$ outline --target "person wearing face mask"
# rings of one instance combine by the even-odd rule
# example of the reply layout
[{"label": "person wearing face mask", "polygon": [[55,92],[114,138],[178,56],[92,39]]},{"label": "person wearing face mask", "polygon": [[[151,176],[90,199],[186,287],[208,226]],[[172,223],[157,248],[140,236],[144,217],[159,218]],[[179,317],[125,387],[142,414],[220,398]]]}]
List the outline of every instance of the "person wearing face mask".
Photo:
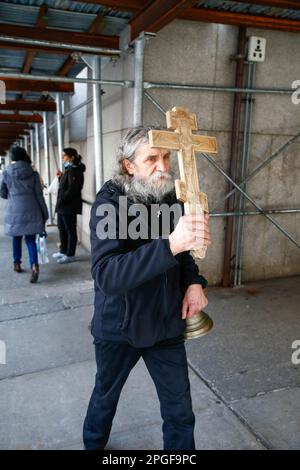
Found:
[{"label": "person wearing face mask", "polygon": [[64,172],[57,171],[57,175],[59,179],[59,186],[56,205],[57,221],[60,239],[60,252],[52,254],[59,264],[65,264],[75,261],[75,256],[77,241],[77,214],[82,214],[82,200],[81,193],[84,182],[85,165],[81,162],[82,158],[74,148],[65,148],[63,151],[63,162]]}]

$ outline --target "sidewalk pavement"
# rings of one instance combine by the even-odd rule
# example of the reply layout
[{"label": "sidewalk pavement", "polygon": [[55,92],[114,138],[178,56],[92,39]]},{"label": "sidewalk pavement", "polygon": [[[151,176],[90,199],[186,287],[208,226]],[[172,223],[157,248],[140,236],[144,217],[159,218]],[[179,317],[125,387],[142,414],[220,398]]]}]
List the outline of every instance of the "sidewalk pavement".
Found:
[{"label": "sidewalk pavement", "polygon": [[[82,449],[82,424],[94,382],[95,366],[92,338],[88,328],[93,312],[93,286],[90,275],[89,255],[79,246],[76,262],[68,265],[59,265],[53,261],[41,267],[40,282],[34,286],[29,283],[29,268],[22,274],[13,273],[11,255],[11,240],[3,235],[2,223],[5,201],[0,200],[0,339],[6,346],[6,364],[0,364],[0,449]],[[291,364],[292,342],[300,337],[300,277],[249,284],[239,289],[212,288],[209,293],[210,302],[207,311],[215,322],[214,330],[204,337],[187,342],[193,405],[196,417],[196,449],[300,449],[300,388],[299,365]],[[109,449],[154,450],[162,448],[161,423],[159,405],[154,386],[141,360],[131,374],[123,390],[108,445]],[[53,227],[49,229],[48,245],[50,253],[57,251],[57,230]],[[23,268],[27,263],[27,253],[24,245]]]}]

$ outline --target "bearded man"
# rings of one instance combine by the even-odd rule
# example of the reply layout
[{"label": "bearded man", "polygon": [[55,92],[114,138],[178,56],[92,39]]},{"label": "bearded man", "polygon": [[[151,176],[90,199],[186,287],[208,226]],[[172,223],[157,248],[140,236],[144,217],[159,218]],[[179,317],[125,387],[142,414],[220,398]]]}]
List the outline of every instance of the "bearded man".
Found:
[{"label": "bearded man", "polygon": [[[184,341],[185,319],[205,307],[208,302],[203,290],[207,284],[205,278],[199,275],[198,268],[189,252],[193,248],[211,244],[207,216],[197,215],[182,215],[175,228],[171,225],[170,234],[159,233],[155,238],[145,238],[134,236],[120,237],[121,225],[125,222],[119,216],[121,212],[120,201],[126,196],[128,214],[134,204],[143,204],[150,215],[145,222],[151,234],[151,204],[164,203],[170,206],[176,203],[173,177],[170,172],[170,151],[149,146],[148,131],[154,127],[138,127],[130,130],[120,144],[118,151],[118,169],[116,175],[102,187],[92,208],[90,226],[91,231],[92,273],[95,284],[95,310],[91,329],[94,339],[97,367],[96,382],[89,404],[84,424],[83,437],[85,449],[104,449],[108,441],[121,390],[130,372],[138,361],[142,357],[155,385],[160,403],[163,426],[164,450],[195,450],[194,433],[195,418],[192,408],[187,362]],[[99,236],[98,226],[105,216],[102,209],[108,205],[116,212],[116,236]],[[128,225],[132,220],[132,216],[126,219]]]}]

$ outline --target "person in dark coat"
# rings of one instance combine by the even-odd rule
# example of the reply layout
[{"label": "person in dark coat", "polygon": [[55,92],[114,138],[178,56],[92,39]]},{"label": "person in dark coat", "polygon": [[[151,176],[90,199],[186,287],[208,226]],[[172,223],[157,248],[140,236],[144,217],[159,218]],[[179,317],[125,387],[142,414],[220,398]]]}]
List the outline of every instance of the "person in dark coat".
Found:
[{"label": "person in dark coat", "polygon": [[59,264],[66,264],[74,261],[77,243],[77,214],[82,214],[82,200],[81,193],[84,182],[84,174],[86,167],[81,161],[82,157],[78,154],[76,149],[72,148],[65,148],[63,151],[63,160],[64,172],[56,172],[59,179],[59,187],[57,197],[56,209],[57,215],[57,221],[60,239],[60,251],[53,254],[53,258],[55,258]]},{"label": "person in dark coat", "polygon": [[45,232],[45,223],[49,216],[48,211],[43,195],[39,174],[32,168],[30,159],[24,148],[18,147],[12,148],[12,162],[3,173],[3,177],[1,185],[1,197],[8,200],[4,222],[4,228],[5,234],[13,238],[13,248],[14,270],[19,273],[23,271],[21,267],[22,245],[22,237],[25,236],[25,240],[28,250],[31,268],[31,275],[30,282],[34,283],[38,281],[39,271],[38,258],[36,244],[36,235]]},{"label": "person in dark coat", "polygon": [[163,425],[164,450],[191,450],[195,449],[194,434],[195,417],[192,408],[184,336],[187,316],[192,316],[208,304],[204,290],[208,282],[199,273],[198,267],[189,252],[190,249],[210,244],[208,216],[198,215],[180,215],[176,224],[171,212],[169,230],[164,231],[162,219],[163,208],[182,207],[176,199],[173,177],[170,171],[170,151],[163,149],[150,147],[148,137],[149,127],[140,127],[129,131],[120,145],[118,152],[118,170],[116,175],[101,188],[92,207],[90,223],[91,235],[92,274],[95,288],[95,308],[90,331],[94,338],[97,369],[95,385],[88,407],[83,429],[83,438],[85,449],[90,450],[104,449],[108,441],[121,390],[131,370],[142,357],[155,384],[160,402]]}]

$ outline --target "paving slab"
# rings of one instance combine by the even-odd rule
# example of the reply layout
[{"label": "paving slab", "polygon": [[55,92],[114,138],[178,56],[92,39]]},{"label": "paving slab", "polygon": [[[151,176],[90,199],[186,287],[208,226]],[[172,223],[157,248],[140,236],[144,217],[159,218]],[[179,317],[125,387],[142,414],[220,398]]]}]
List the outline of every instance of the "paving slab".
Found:
[{"label": "paving slab", "polygon": [[[36,299],[21,302],[17,302],[15,298],[13,303],[0,304],[0,323],[4,321],[24,318],[27,317],[38,316],[55,312],[86,306],[93,306],[94,300],[94,294],[93,290],[86,292],[79,292],[78,290],[74,290],[72,285],[72,290],[67,292],[63,291],[59,295],[49,296],[49,293],[40,297],[34,298]],[[27,298],[31,298],[30,293],[29,294]],[[58,294],[57,289],[54,293]]]},{"label": "paving slab", "polygon": [[20,302],[11,303],[7,304],[0,304],[0,323],[8,320],[14,320],[29,317],[42,315],[64,310],[64,305],[62,297],[55,296],[53,297],[43,297],[39,299]]},{"label": "paving slab", "polygon": [[[82,426],[88,402],[94,383],[95,365],[94,361],[88,361],[0,381],[0,449],[82,449]],[[161,419],[158,401],[154,385],[142,361],[141,360],[133,370],[123,390],[107,448],[111,449],[137,450],[162,449]],[[264,449],[256,439],[226,407],[216,399],[214,394],[191,371],[190,375],[193,400],[197,423],[196,430],[196,441],[198,449]]]},{"label": "paving slab", "polygon": [[88,327],[91,320],[93,311],[91,306],[70,310],[66,310],[48,314],[26,318],[8,321],[0,323],[0,339],[6,343],[6,365],[1,365],[0,370],[0,379],[13,376],[25,374],[40,370],[62,366],[62,365],[92,359],[94,355],[92,340]]},{"label": "paving slab", "polygon": [[[77,281],[76,280],[66,284],[67,278],[61,277],[59,276],[55,283],[47,284],[39,283],[31,285],[26,283],[26,288],[25,286],[14,288],[0,290],[0,305],[14,305],[12,304],[27,302],[33,300],[45,299],[56,297],[65,297],[69,300],[72,295],[75,299],[78,295],[92,294],[94,283],[89,279]],[[78,269],[78,263],[76,267],[74,262],[73,267],[74,271]]]},{"label": "paving slab", "polygon": [[271,444],[272,448],[279,450],[300,450],[300,387],[281,390],[275,390],[272,392],[246,400],[242,400],[232,405],[256,431],[265,436]]},{"label": "paving slab", "polygon": [[293,340],[299,339],[300,325],[299,307],[300,303],[300,276],[254,283],[250,283],[244,287],[236,289],[224,289],[214,288],[209,291],[209,305],[206,310],[214,320],[214,329],[204,337],[187,342],[188,354],[191,362],[200,375],[219,391],[225,400],[229,402],[246,397],[252,397],[259,393],[285,387],[294,387],[300,385],[299,366],[294,366],[291,361]]}]

